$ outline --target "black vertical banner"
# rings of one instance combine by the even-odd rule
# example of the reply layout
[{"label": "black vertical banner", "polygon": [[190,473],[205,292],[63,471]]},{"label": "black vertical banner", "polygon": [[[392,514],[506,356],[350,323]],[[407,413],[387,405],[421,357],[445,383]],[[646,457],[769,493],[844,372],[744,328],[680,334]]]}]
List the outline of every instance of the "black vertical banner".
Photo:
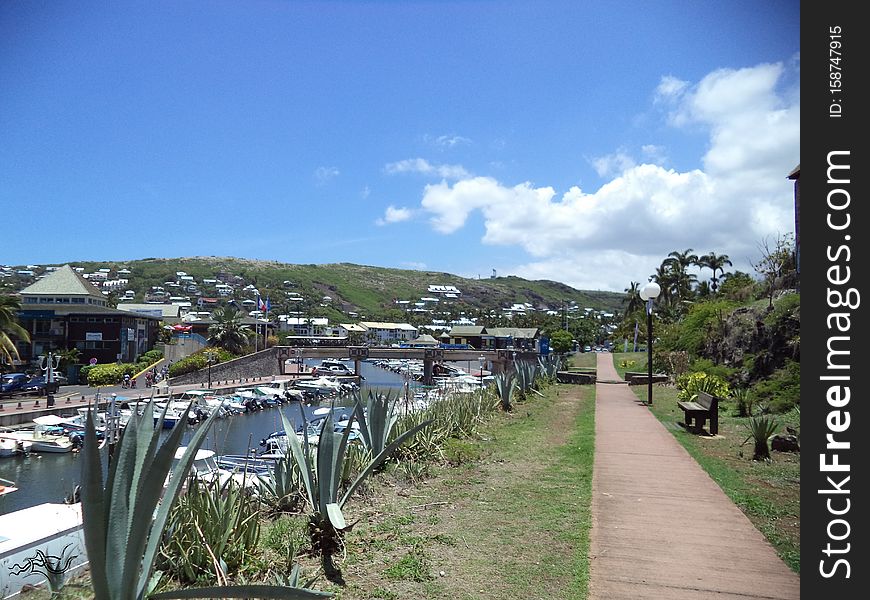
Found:
[{"label": "black vertical banner", "polygon": [[798,183],[800,190],[800,282],[802,306],[801,339],[801,585],[803,598],[857,599],[867,597],[870,579],[867,521],[870,474],[867,469],[870,416],[867,409],[868,380],[861,373],[867,373],[868,338],[862,335],[868,307],[866,258],[870,221],[866,211],[868,167],[867,113],[870,109],[866,80],[870,27],[859,13],[859,3],[819,2],[801,6],[801,162]]}]

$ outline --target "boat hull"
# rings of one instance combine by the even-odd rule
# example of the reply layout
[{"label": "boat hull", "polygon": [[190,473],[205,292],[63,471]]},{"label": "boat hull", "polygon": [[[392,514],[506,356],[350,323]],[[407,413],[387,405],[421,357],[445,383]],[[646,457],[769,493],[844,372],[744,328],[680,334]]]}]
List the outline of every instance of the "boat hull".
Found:
[{"label": "boat hull", "polygon": [[4,599],[17,597],[25,586],[47,585],[45,573],[49,567],[58,569],[61,583],[81,572],[88,563],[82,526],[81,504],[68,505],[47,503],[0,515],[0,598]]}]

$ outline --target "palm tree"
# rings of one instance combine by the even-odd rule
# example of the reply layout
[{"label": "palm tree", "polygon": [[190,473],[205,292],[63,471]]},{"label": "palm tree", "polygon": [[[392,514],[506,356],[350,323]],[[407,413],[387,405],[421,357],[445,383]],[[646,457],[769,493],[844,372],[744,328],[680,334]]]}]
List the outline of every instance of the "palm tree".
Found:
[{"label": "palm tree", "polygon": [[698,279],[695,275],[688,272],[689,267],[698,265],[699,257],[693,253],[693,249],[689,248],[682,252],[674,251],[668,254],[668,256],[665,260],[669,265],[674,275],[674,290],[677,301],[681,303],[692,295],[692,285]]},{"label": "palm tree", "polygon": [[640,296],[639,289],[639,282],[632,281],[629,288],[625,288],[626,297],[622,299],[623,303],[627,302],[628,304],[625,310],[624,314],[626,317],[643,307],[643,301]]},{"label": "palm tree", "polygon": [[717,276],[717,272],[721,272],[724,276],[724,266],[733,266],[732,263],[727,255],[716,255],[712,250],[709,254],[701,256],[698,262],[699,266],[705,267],[711,269],[712,273],[710,285],[711,290],[715,294],[719,286],[718,283],[719,279]]},{"label": "palm tree", "polygon": [[661,291],[661,304],[670,305],[676,293],[675,287],[676,285],[676,277],[671,265],[666,259],[656,270],[653,279],[659,284]]},{"label": "palm tree", "polygon": [[220,347],[234,354],[241,354],[249,343],[249,328],[241,323],[242,313],[237,309],[229,305],[225,307],[216,309],[212,314],[215,323],[208,328],[208,341],[210,345]]},{"label": "palm tree", "polygon": [[7,295],[0,295],[0,362],[12,364],[13,360],[21,359],[13,339],[13,337],[25,342],[30,342],[29,333],[18,322],[17,313],[20,309],[20,304],[17,298]]}]

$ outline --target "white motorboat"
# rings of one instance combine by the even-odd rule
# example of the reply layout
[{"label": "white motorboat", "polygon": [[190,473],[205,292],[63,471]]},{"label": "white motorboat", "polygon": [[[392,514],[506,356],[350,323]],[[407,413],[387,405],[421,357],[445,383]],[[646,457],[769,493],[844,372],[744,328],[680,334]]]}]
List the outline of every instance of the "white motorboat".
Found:
[{"label": "white motorboat", "polygon": [[[255,491],[257,487],[257,479],[261,474],[247,471],[230,470],[222,467],[219,463],[215,452],[207,449],[200,449],[195,453],[193,464],[188,475],[193,476],[201,482],[217,482],[223,486],[230,478],[239,485]],[[168,485],[175,467],[188,448],[183,446],[177,449],[173,468],[164,485]]]},{"label": "white motorboat", "polygon": [[34,428],[20,429],[2,433],[3,438],[11,438],[19,441],[23,444],[29,444],[29,451],[40,453],[64,453],[72,451],[74,445],[70,438],[61,431],[59,427],[37,424],[36,423]]},{"label": "white motorboat", "polygon": [[0,458],[14,456],[27,453],[30,449],[31,443],[20,440],[16,438],[8,437],[4,437],[2,433],[0,433]]},{"label": "white motorboat", "polygon": [[306,390],[329,394],[339,392],[341,388],[341,384],[333,378],[324,376],[311,379],[305,379],[297,381],[296,386],[301,389]]},{"label": "white motorboat", "polygon": [[88,564],[82,524],[81,504],[62,504],[46,503],[0,515],[0,598],[17,597],[26,586],[39,586],[47,582],[46,571],[49,567],[58,572],[52,577],[62,580],[67,580],[82,571]]}]

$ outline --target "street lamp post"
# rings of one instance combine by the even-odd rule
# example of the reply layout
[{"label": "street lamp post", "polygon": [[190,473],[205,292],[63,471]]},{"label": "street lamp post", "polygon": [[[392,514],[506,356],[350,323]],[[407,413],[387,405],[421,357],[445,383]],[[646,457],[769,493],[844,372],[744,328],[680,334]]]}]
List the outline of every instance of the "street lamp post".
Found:
[{"label": "street lamp post", "polygon": [[655,281],[649,281],[639,292],[640,298],[646,301],[647,323],[647,331],[648,337],[647,341],[648,367],[648,404],[653,405],[652,379],[653,337],[652,313],[653,301],[660,294],[661,288]]},{"label": "street lamp post", "polygon": [[46,400],[46,404],[50,407],[54,405],[53,391],[54,375],[54,371],[58,369],[61,356],[55,355],[49,351],[46,356],[42,355],[38,356],[40,363],[40,367],[45,373],[44,378],[45,382]]},{"label": "street lamp post", "polygon": [[212,385],[211,374],[211,367],[214,361],[215,357],[215,353],[212,351],[207,351],[206,354],[207,363],[208,371],[208,389],[211,389]]}]

